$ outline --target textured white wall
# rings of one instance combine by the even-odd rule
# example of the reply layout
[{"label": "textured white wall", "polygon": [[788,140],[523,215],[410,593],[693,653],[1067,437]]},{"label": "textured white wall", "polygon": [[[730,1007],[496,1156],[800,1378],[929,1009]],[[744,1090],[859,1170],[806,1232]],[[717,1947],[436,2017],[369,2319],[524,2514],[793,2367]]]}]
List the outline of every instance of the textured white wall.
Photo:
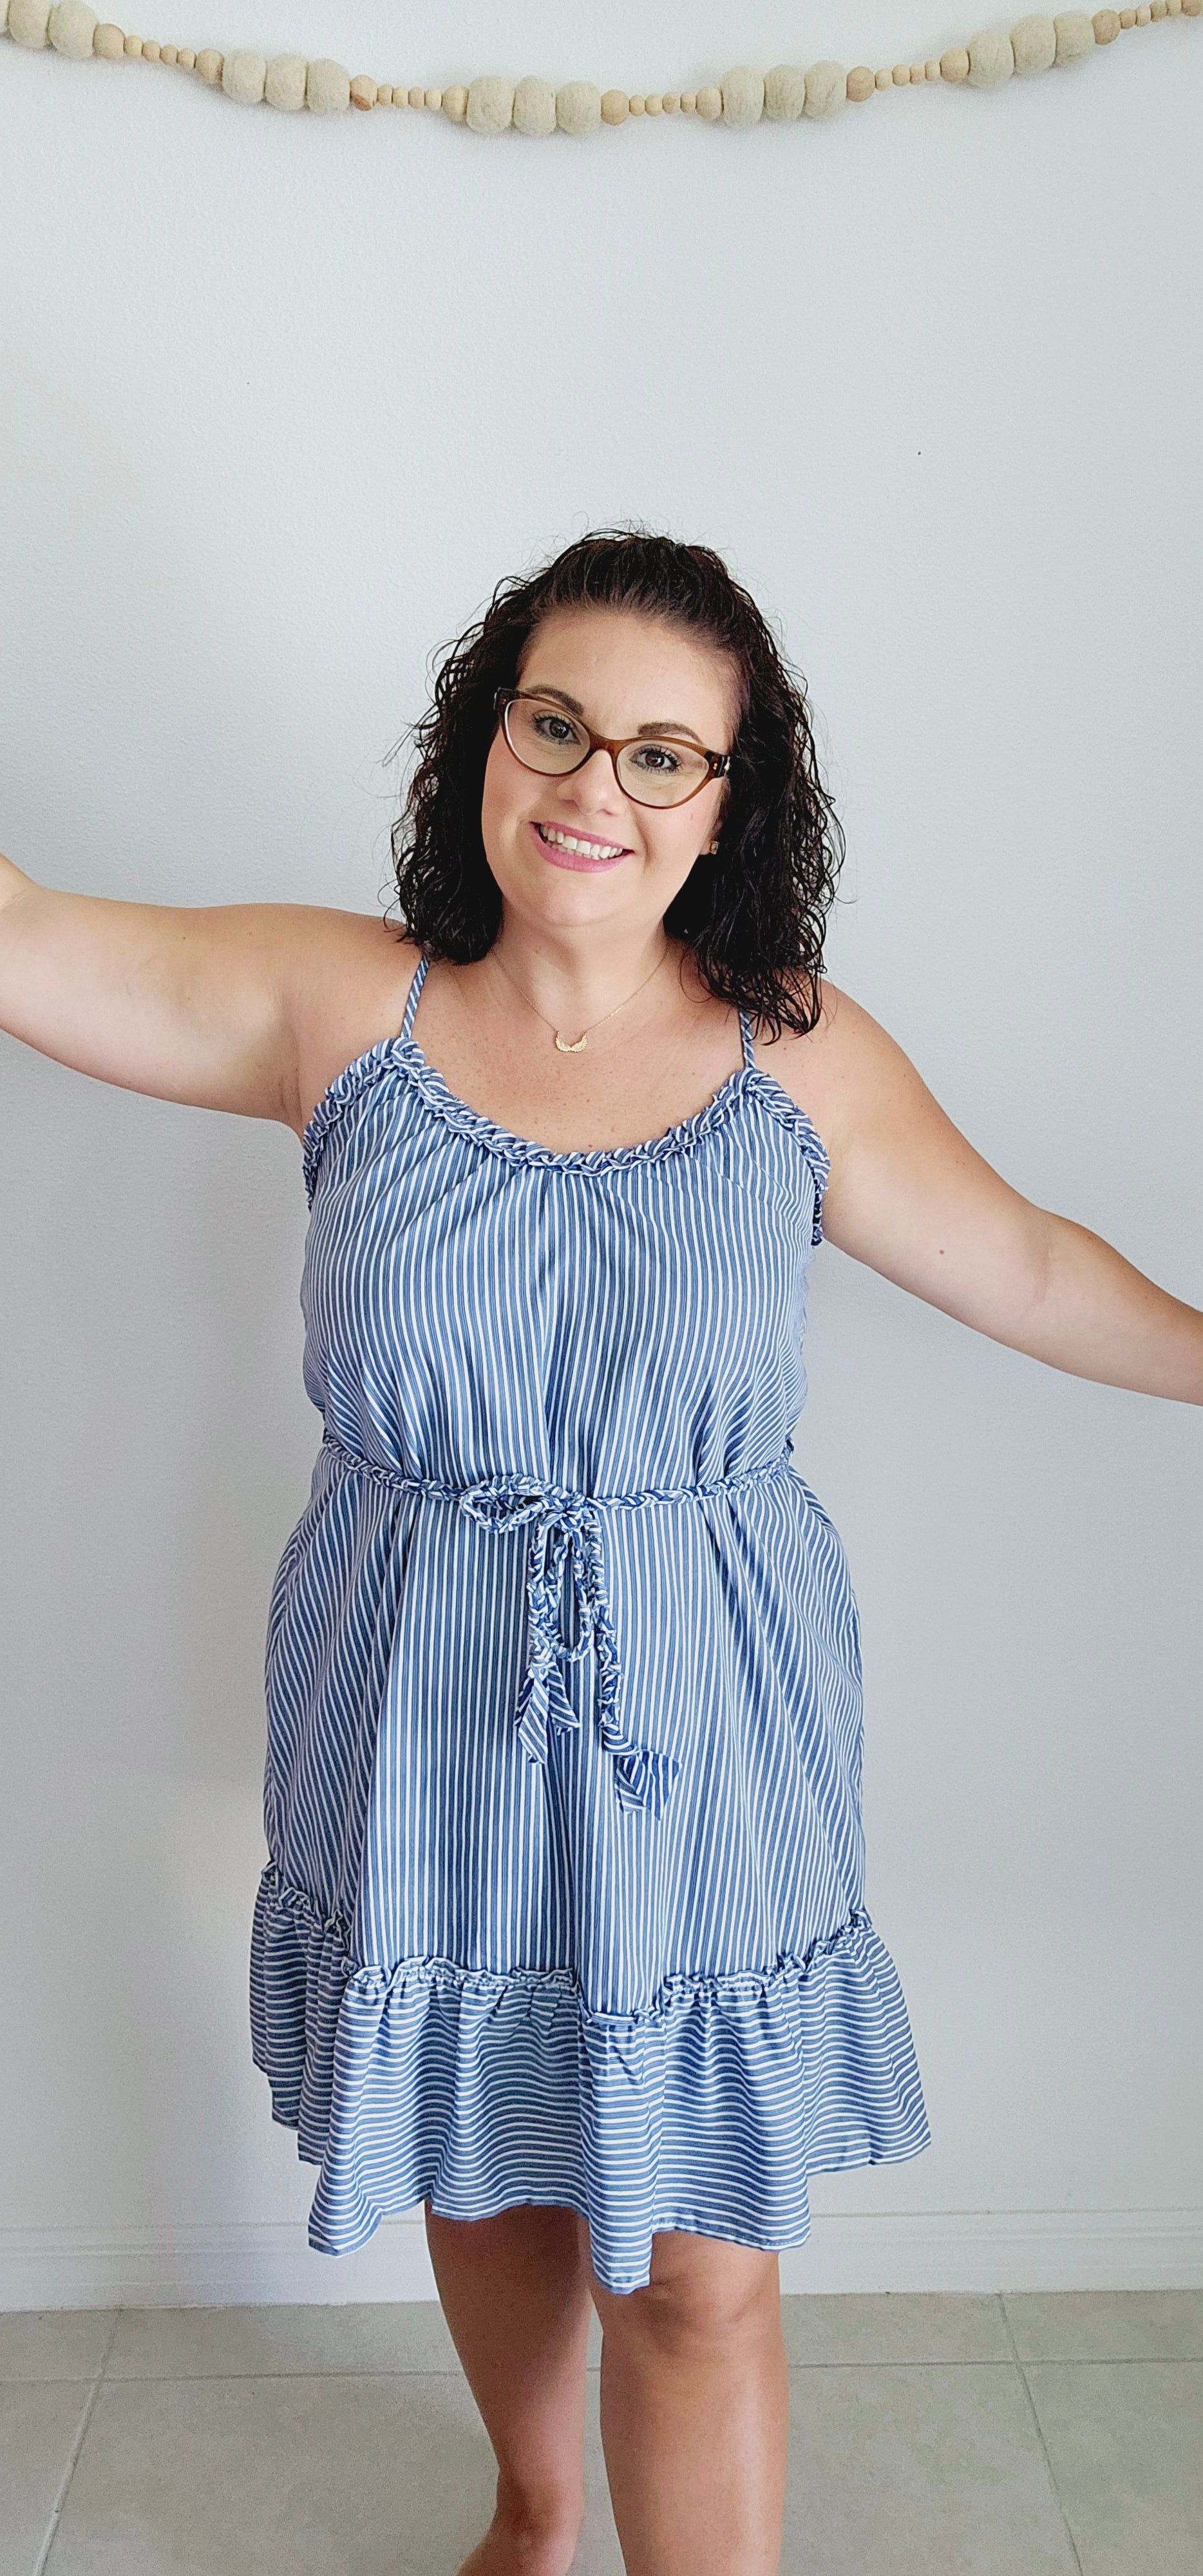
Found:
[{"label": "textured white wall", "polygon": [[[599,521],[631,514],[717,544],[774,617],[812,685],[822,757],[850,838],[830,971],[892,1030],[971,1141],[1028,1195],[1093,1227],[1174,1294],[1203,1302],[1200,1195],[1199,210],[1203,28],[1181,20],[1128,36],[1081,67],[985,94],[929,86],[789,130],[630,125],[587,142],[485,141],[417,116],[297,118],[239,109],[174,73],[0,49],[0,148],[7,180],[0,337],[0,848],[45,882],[172,903],[294,897],[373,909],[386,879],[398,736],[424,701],[428,654],[476,613],[497,578]],[[263,2248],[299,2248],[313,2183],[250,2061],[245,1964],[261,1841],[262,1637],[270,1573],[305,1494],[319,1428],[300,1387],[300,1155],[288,1132],[108,1090],[0,1039],[3,2070],[0,2301],[33,2306],[115,2294],[379,2296],[388,2234],[342,2268],[303,2250],[285,2277]],[[812,1278],[811,1393],[796,1456],[845,1536],[862,1610],[868,1903],[900,1967],[923,2071],[934,2144],[912,2164],[815,2180],[815,2212],[897,2216],[859,2268],[792,2259],[792,2286],[976,2286],[974,2230],[1045,2240],[1006,2273],[1007,2286],[1201,2278],[1199,1413],[1062,1376],[977,1337],[826,1246]],[[577,13],[511,0],[503,49],[485,0],[423,9],[400,44],[382,0],[204,0],[149,30],[178,41],[333,54],[381,77],[446,81],[486,68],[685,86],[748,62],[936,53],[981,22],[913,0],[673,0]]]}]

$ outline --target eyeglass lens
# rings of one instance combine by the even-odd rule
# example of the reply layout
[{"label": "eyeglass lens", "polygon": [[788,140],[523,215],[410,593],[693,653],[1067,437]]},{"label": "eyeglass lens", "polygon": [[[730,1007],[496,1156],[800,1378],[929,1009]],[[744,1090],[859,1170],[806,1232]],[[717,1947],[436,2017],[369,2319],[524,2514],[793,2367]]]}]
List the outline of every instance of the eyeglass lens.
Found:
[{"label": "eyeglass lens", "polygon": [[[588,736],[571,716],[552,701],[516,697],[506,706],[504,724],[511,749],[524,765],[545,775],[564,775],[581,766],[589,751]],[[674,804],[691,794],[708,774],[709,764],[704,754],[681,740],[648,737],[624,746],[616,761],[619,783],[633,801],[657,805]]]}]

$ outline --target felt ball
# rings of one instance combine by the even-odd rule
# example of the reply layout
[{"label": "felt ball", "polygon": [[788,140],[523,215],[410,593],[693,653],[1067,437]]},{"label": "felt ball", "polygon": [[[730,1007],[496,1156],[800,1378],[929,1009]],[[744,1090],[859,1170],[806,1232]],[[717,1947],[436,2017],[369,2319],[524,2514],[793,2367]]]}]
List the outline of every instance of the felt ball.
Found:
[{"label": "felt ball", "polygon": [[625,121],[629,113],[628,94],[612,88],[604,92],[601,99],[601,117],[608,125],[618,125]]},{"label": "felt ball", "polygon": [[[680,112],[680,94],[674,93],[665,93],[663,102],[664,112],[671,115]],[[1168,7],[1168,0],[1165,1]]]},{"label": "felt ball", "polygon": [[1001,85],[1013,75],[1015,64],[1010,35],[1004,30],[992,26],[971,39],[968,48],[970,85],[986,89]]},{"label": "felt ball", "polygon": [[266,58],[250,51],[238,51],[224,59],[222,75],[222,87],[226,95],[239,104],[260,104],[264,96],[267,67]]},{"label": "felt ball", "polygon": [[72,59],[82,60],[92,56],[95,35],[99,22],[97,13],[85,4],[85,0],[57,0],[57,4],[51,8],[47,28],[49,43],[62,54]]},{"label": "felt ball", "polygon": [[793,66],[779,65],[767,72],[764,78],[764,116],[771,121],[795,121],[802,115],[805,103],[805,71]]},{"label": "felt ball", "polygon": [[839,112],[847,102],[847,75],[844,66],[835,62],[823,61],[808,67],[805,77],[806,90],[805,113],[808,117],[829,117]]},{"label": "felt ball", "polygon": [[721,84],[723,122],[744,128],[760,120],[764,109],[764,81],[762,75],[750,67],[741,65],[733,68],[725,74]]},{"label": "felt ball", "polygon": [[358,75],[351,79],[349,86],[350,103],[358,110],[366,112],[376,105],[377,85],[368,75]]},{"label": "felt ball", "polygon": [[884,90],[893,87],[893,75],[889,69],[878,69],[874,76],[874,85],[877,90]]},{"label": "felt ball", "polygon": [[628,98],[628,110],[632,117],[641,118],[645,112],[646,102],[643,94],[631,94]]},{"label": "felt ball", "polygon": [[97,26],[93,42],[93,49],[96,55],[102,59],[115,60],[124,54],[124,35],[122,30],[111,22],[103,22]]},{"label": "felt ball", "polygon": [[196,59],[196,73],[207,85],[216,86],[220,84],[223,62],[222,54],[217,49],[207,48],[198,51]]},{"label": "felt ball", "polygon": [[714,121],[723,114],[723,95],[721,90],[713,85],[708,85],[698,90],[696,97],[696,113],[707,121]]},{"label": "felt ball", "polygon": [[47,31],[50,12],[50,0],[9,0],[8,33],[18,44],[31,49],[41,49],[48,41]]},{"label": "felt ball", "polygon": [[308,64],[306,58],[296,54],[283,54],[269,60],[266,67],[264,94],[266,102],[274,108],[289,112],[302,110],[305,104]]},{"label": "felt ball", "polygon": [[466,121],[472,130],[481,134],[497,134],[509,127],[512,119],[515,96],[515,85],[500,75],[483,75],[469,85],[466,109]]},{"label": "felt ball", "polygon": [[1056,28],[1050,15],[1030,15],[1015,24],[1010,31],[1015,73],[1020,76],[1028,76],[1051,68],[1056,58],[1057,46]]},{"label": "felt ball", "polygon": [[868,66],[857,66],[849,70],[846,83],[846,95],[849,100],[856,103],[862,102],[873,94],[876,86],[874,73]]},{"label": "felt ball", "polygon": [[645,113],[650,116],[655,117],[663,112],[663,94],[648,94],[645,99]]},{"label": "felt ball", "polygon": [[1117,12],[1110,8],[1103,8],[1092,15],[1092,29],[1096,45],[1105,45],[1115,40],[1120,32],[1120,20]]},{"label": "felt ball", "polygon": [[925,65],[925,80],[930,81],[937,81],[940,77],[940,64],[938,58],[930,58]]},{"label": "felt ball", "polygon": [[1069,11],[1056,14],[1053,21],[1056,37],[1056,65],[1060,66],[1084,59],[1094,50],[1095,38],[1090,16],[1080,11]]},{"label": "felt ball", "polygon": [[350,107],[350,75],[342,64],[329,58],[319,58],[308,63],[306,78],[306,106],[312,112],[321,114],[340,112]]},{"label": "felt ball", "polygon": [[602,109],[601,93],[594,84],[586,81],[573,81],[563,85],[557,90],[555,100],[556,122],[561,130],[571,135],[580,136],[596,128],[601,119]]},{"label": "felt ball", "polygon": [[968,52],[963,48],[949,48],[940,56],[940,70],[942,79],[952,84],[960,83],[968,78],[970,65]]},{"label": "felt ball", "polygon": [[442,113],[454,122],[465,122],[468,92],[465,85],[453,85],[442,92]]},{"label": "felt ball", "polygon": [[696,113],[697,107],[697,93],[686,92],[681,94],[681,113],[690,114]]},{"label": "felt ball", "polygon": [[556,123],[556,101],[553,86],[542,78],[528,76],[519,80],[513,92],[512,122],[517,131],[527,136],[542,137],[554,131]]},{"label": "felt ball", "polygon": [[161,43],[157,40],[143,40],[141,47],[142,58],[158,63],[161,56]]},{"label": "felt ball", "polygon": [[180,66],[189,71],[195,70],[196,54],[194,49],[188,48],[182,48],[177,51],[177,60]]},{"label": "felt ball", "polygon": [[441,112],[442,102],[442,92],[440,88],[429,86],[425,92],[424,103],[426,108],[434,112]]}]

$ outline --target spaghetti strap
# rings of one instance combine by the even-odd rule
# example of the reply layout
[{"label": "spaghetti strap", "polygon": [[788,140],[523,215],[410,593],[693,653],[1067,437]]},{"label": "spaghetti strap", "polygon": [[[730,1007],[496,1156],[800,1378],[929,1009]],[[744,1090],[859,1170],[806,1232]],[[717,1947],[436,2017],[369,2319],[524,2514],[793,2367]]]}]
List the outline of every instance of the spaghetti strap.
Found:
[{"label": "spaghetti strap", "polygon": [[739,1013],[743,1044],[743,1057],[745,1069],[756,1070],[751,1031],[750,1016],[744,1009]]},{"label": "spaghetti strap", "polygon": [[429,951],[424,947],[413,977],[407,998],[403,1020],[399,1034],[402,1039],[410,1038],[417,1003],[429,964]]}]

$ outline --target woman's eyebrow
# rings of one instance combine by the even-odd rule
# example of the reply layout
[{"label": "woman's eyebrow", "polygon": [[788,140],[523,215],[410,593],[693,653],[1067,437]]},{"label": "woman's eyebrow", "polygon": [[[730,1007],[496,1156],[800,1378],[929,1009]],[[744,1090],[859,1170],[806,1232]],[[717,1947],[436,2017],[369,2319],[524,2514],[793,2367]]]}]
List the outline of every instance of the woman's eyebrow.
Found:
[{"label": "woman's eyebrow", "polygon": [[[678,720],[662,720],[642,724],[638,729],[638,737],[669,733],[687,736],[704,748],[700,737],[692,727]],[[533,682],[524,682],[523,686],[535,694],[557,700],[570,712],[583,718],[584,710],[580,702],[562,690]]]}]

